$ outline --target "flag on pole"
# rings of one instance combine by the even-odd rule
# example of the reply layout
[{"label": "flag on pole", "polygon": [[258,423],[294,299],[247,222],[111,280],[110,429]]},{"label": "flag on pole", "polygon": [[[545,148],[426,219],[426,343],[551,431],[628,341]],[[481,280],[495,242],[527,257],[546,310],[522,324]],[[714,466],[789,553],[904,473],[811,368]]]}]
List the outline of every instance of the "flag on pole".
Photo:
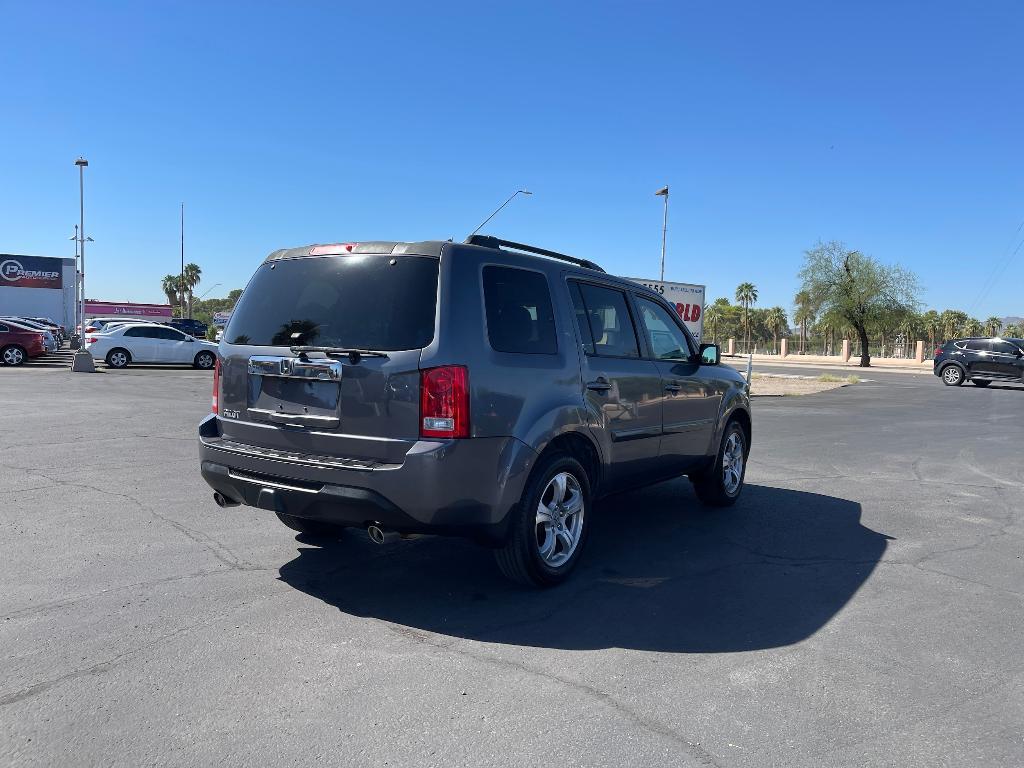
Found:
[{"label": "flag on pole", "polygon": [[669,187],[666,185],[655,193],[656,196],[668,196],[669,192]]}]

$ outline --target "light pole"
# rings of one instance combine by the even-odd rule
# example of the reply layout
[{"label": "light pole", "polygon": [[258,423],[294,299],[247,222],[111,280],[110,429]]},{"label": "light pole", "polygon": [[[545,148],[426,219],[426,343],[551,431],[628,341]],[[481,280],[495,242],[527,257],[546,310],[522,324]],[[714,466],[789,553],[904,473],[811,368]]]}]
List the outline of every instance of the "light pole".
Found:
[{"label": "light pole", "polygon": [[80,345],[73,358],[71,370],[75,372],[95,372],[95,365],[91,353],[85,349],[85,326],[84,315],[85,293],[84,289],[85,267],[85,244],[87,240],[84,225],[84,168],[88,166],[88,161],[81,156],[74,161],[80,172],[80,223],[78,233],[80,262],[81,266],[80,293],[79,301],[81,330],[80,335]]},{"label": "light pole", "polygon": [[655,193],[658,196],[663,196],[664,200],[664,209],[663,224],[661,258],[660,281],[664,283],[666,245],[668,204],[669,194],[669,187],[666,185]]},{"label": "light pole", "polygon": [[470,238],[474,235],[502,209],[518,195],[521,194],[528,195],[532,195],[532,192],[520,189],[518,190],[505,201],[480,224],[469,236]]},{"label": "light pole", "polygon": [[181,267],[179,287],[179,317],[184,318],[184,299],[185,295],[184,260],[184,202],[181,203],[180,226],[181,237],[180,239],[181,261]]}]

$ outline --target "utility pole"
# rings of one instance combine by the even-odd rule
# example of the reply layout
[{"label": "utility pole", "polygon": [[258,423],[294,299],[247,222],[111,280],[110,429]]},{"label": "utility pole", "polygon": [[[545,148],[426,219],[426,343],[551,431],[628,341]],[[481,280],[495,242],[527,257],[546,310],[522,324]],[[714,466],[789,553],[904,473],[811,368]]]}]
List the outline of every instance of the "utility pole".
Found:
[{"label": "utility pole", "polygon": [[664,283],[665,273],[665,262],[666,250],[667,228],[668,202],[669,196],[669,188],[666,184],[662,189],[658,190],[655,194],[664,198],[664,208],[662,238],[661,257],[660,282]]}]

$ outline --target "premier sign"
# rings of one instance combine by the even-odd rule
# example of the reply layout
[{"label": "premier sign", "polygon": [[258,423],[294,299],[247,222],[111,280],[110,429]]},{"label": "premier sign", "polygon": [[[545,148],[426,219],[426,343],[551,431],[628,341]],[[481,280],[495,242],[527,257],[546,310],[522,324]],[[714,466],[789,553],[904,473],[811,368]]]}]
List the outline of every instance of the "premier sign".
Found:
[{"label": "premier sign", "polygon": [[61,269],[54,270],[52,265],[56,262],[59,266],[59,261],[51,258],[41,257],[0,255],[0,286],[28,288],[42,288],[59,289],[63,287],[62,274]]},{"label": "premier sign", "polygon": [[700,343],[702,339],[703,321],[703,309],[705,302],[705,286],[691,284],[668,282],[639,278],[630,279],[660,294],[675,308],[677,313],[696,341]]}]

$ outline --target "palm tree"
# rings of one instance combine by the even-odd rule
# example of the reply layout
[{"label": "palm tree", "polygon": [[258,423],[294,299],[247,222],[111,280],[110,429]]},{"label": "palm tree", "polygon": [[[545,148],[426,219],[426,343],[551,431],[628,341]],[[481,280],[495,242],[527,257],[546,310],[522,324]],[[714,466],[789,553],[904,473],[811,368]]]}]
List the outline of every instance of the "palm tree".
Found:
[{"label": "palm tree", "polygon": [[167,274],[162,278],[161,287],[166,297],[169,304],[173,306],[178,305],[179,301],[180,285],[180,276]]},{"label": "palm tree", "polygon": [[998,336],[1002,327],[1002,319],[992,316],[984,320],[984,327],[990,336]]},{"label": "palm tree", "polygon": [[794,322],[798,323],[801,329],[800,340],[800,352],[802,355],[805,351],[804,347],[807,340],[807,323],[813,323],[815,319],[816,311],[812,304],[810,294],[806,291],[801,290],[794,297],[795,310],[794,317]]},{"label": "palm tree", "polygon": [[711,332],[712,343],[717,343],[717,327],[718,323],[721,319],[721,309],[715,304],[710,304],[704,311],[704,321],[710,326]]},{"label": "palm tree", "polygon": [[736,289],[735,300],[744,307],[744,323],[746,335],[746,351],[749,351],[750,343],[749,309],[751,305],[756,304],[758,297],[757,289],[755,285],[748,282],[743,282]]},{"label": "palm tree", "polygon": [[184,282],[184,289],[187,294],[189,319],[192,315],[193,294],[195,287],[201,282],[201,269],[196,263],[189,263],[185,265],[183,274]]},{"label": "palm tree", "polygon": [[938,312],[934,310],[929,310],[921,316],[921,321],[929,336],[930,345],[934,348],[936,344],[936,337],[942,326],[941,318]]},{"label": "palm tree", "polygon": [[1012,325],[1007,325],[1002,332],[1004,337],[1011,338],[1018,338],[1024,337],[1024,326]]},{"label": "palm tree", "polygon": [[779,344],[779,336],[780,332],[788,332],[788,319],[785,311],[782,307],[776,306],[768,310],[765,319],[766,325],[773,335],[775,347],[776,351],[780,351]]},{"label": "palm tree", "polygon": [[975,318],[970,318],[964,327],[965,332],[967,336],[980,336],[984,333],[985,329],[981,322]]}]

